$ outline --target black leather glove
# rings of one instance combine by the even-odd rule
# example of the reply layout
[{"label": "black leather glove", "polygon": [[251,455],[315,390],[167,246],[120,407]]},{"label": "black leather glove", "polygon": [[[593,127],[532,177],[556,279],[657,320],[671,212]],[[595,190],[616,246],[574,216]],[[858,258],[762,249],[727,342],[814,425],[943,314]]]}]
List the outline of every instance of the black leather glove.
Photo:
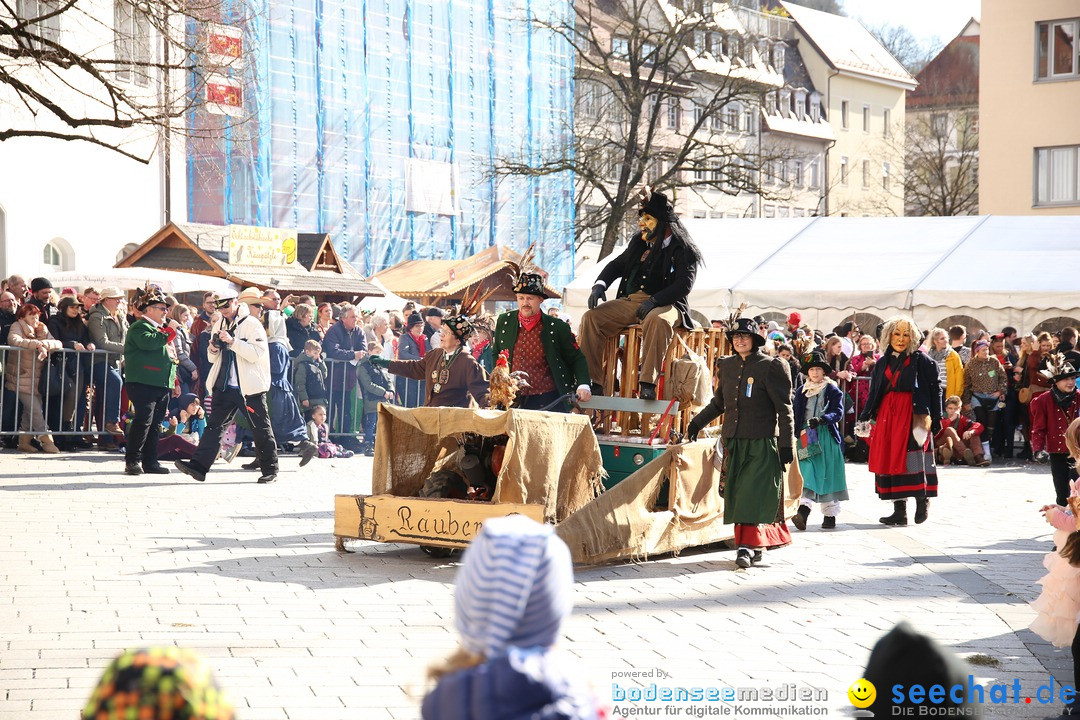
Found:
[{"label": "black leather glove", "polygon": [[808,420],[808,427],[812,429],[816,429],[822,422],[820,418],[816,417],[813,417]]},{"label": "black leather glove", "polygon": [[377,367],[387,368],[390,366],[391,360],[380,355],[371,355],[369,357],[371,364]]},{"label": "black leather glove", "polygon": [[650,312],[657,306],[656,301],[650,297],[643,302],[639,307],[636,312],[637,317],[639,321],[643,321],[648,314]]},{"label": "black leather glove", "polygon": [[691,442],[696,441],[701,430],[702,426],[691,420],[687,427],[685,438],[686,442]]},{"label": "black leather glove", "polygon": [[588,309],[595,309],[599,303],[606,301],[606,297],[605,286],[601,284],[595,284],[592,289],[588,302]]},{"label": "black leather glove", "polygon": [[790,447],[779,447],[778,450],[779,458],[782,465],[788,465],[792,463],[794,459],[793,449]]}]

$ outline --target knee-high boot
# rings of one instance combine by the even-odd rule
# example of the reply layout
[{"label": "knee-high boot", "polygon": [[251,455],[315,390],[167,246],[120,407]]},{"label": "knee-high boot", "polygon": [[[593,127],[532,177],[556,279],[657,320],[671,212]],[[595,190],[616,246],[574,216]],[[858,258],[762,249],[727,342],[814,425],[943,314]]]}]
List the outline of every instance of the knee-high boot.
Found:
[{"label": "knee-high boot", "polygon": [[880,518],[881,523],[894,526],[899,525],[906,525],[908,521],[906,507],[906,499],[893,500],[894,507],[894,511],[892,515]]}]

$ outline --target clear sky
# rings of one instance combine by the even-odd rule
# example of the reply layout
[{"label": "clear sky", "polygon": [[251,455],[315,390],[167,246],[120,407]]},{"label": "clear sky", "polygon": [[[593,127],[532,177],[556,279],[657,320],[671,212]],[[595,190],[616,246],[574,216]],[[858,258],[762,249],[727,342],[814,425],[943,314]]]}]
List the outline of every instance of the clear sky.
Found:
[{"label": "clear sky", "polygon": [[971,17],[980,18],[981,0],[842,0],[844,10],[849,16],[856,17],[866,26],[878,26],[886,23],[905,26],[924,44],[936,35],[944,44],[956,36]]}]

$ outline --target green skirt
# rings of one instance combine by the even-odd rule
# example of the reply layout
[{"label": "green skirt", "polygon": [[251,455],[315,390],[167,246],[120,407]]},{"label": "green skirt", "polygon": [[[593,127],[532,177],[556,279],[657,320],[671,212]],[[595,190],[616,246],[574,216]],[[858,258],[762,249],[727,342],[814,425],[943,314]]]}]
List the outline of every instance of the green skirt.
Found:
[{"label": "green skirt", "polygon": [[770,524],[776,521],[782,493],[782,468],[778,455],[776,438],[730,438],[724,440],[724,464],[725,472],[724,499],[725,503],[724,524]]},{"label": "green skirt", "polygon": [[823,425],[818,431],[816,443],[822,448],[818,454],[799,462],[804,484],[803,497],[816,502],[829,502],[849,499],[846,481],[846,473],[843,455],[839,445],[827,427]]}]

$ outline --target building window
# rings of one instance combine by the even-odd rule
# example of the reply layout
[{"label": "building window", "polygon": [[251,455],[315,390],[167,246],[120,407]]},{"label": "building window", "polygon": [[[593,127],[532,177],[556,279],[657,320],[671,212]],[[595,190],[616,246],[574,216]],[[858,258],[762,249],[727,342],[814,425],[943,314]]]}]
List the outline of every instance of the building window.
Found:
[{"label": "building window", "polygon": [[789,184],[790,180],[789,169],[789,164],[785,161],[779,161],[778,164],[780,183],[785,185]]},{"label": "building window", "polygon": [[863,133],[870,133],[870,105],[863,105],[862,113],[862,117]]},{"label": "building window", "polygon": [[775,45],[773,49],[773,59],[772,63],[774,68],[779,72],[782,73],[785,62],[786,46],[783,42],[780,42]]},{"label": "building window", "polygon": [[948,132],[948,118],[946,113],[936,113],[931,116],[931,131],[934,137],[939,138],[945,138]]},{"label": "building window", "polygon": [[848,157],[842,156],[840,159],[840,181],[842,185],[847,185],[848,181],[848,172],[849,166],[848,161]]},{"label": "building window", "polygon": [[1036,79],[1043,80],[1047,79],[1074,78],[1080,77],[1080,44],[1077,37],[1080,29],[1080,19],[1071,19],[1039,23],[1037,25]]},{"label": "building window", "polygon": [[891,110],[887,108],[883,111],[883,137],[889,137],[891,133],[890,124],[891,126]]},{"label": "building window", "polygon": [[841,125],[843,129],[849,129],[849,102],[845,100],[841,104]]},{"label": "building window", "polygon": [[806,94],[804,90],[797,90],[795,94],[795,111],[796,117],[800,120],[804,119],[805,115],[806,101]]},{"label": "building window", "polygon": [[669,97],[667,103],[667,124],[669,129],[676,131],[680,129],[681,113],[680,99],[676,97]]},{"label": "building window", "polygon": [[748,134],[756,134],[756,110],[752,107],[748,107],[744,109],[743,118],[743,131]]},{"label": "building window", "polygon": [[806,211],[801,208],[795,208],[793,211],[793,217],[800,218],[806,216]]},{"label": "building window", "polygon": [[705,210],[694,210],[692,215],[694,219],[704,219],[708,216]]},{"label": "building window", "polygon": [[[20,20],[33,21],[57,10],[62,6],[60,0],[17,0],[16,7],[16,14]],[[62,13],[32,23],[27,29],[30,34],[37,38],[55,43],[59,43],[60,31],[60,20]],[[42,42],[30,42],[31,47],[38,50],[47,49]]]},{"label": "building window", "polygon": [[616,36],[612,38],[612,55],[616,58],[626,60],[629,56],[629,43],[627,38]]},{"label": "building window", "polygon": [[740,112],[739,106],[734,104],[729,104],[724,111],[724,123],[731,132],[738,132],[740,124],[739,122]]},{"label": "building window", "polygon": [[1080,146],[1064,146],[1066,147],[1036,148],[1035,155],[1036,205],[1071,204],[1080,203],[1080,152]]},{"label": "building window", "polygon": [[819,93],[815,92],[810,95],[810,116],[812,121],[816,122],[821,119],[821,107],[820,105],[821,97]]},{"label": "building window", "polygon": [[778,211],[777,216],[781,218],[786,218],[790,216],[790,210],[788,206],[778,206]]},{"label": "building window", "polygon": [[869,187],[870,183],[870,160],[862,160],[862,185],[864,188]]},{"label": "building window", "polygon": [[[151,42],[151,24],[146,12],[128,0],[116,0],[114,7],[114,49],[116,60],[120,61],[117,66],[117,79],[124,81],[134,81],[137,85],[145,87],[149,85],[151,78],[148,65],[153,61],[153,46]],[[135,64],[123,64],[124,60]]]},{"label": "building window", "polygon": [[882,168],[882,186],[884,190],[889,190],[890,174],[891,168],[890,163],[884,161]]},{"label": "building window", "polygon": [[783,117],[789,117],[791,109],[791,94],[789,90],[785,89],[780,91],[779,98],[779,114]]},{"label": "building window", "polygon": [[62,266],[62,256],[59,250],[51,243],[46,243],[43,249],[43,263],[48,266],[52,266],[58,268]]},{"label": "building window", "polygon": [[774,205],[767,204],[763,206],[763,216],[766,218],[771,218],[775,217],[776,209]]},{"label": "building window", "polygon": [[819,188],[819,161],[816,159],[811,162],[809,169],[809,187],[814,188]]},{"label": "building window", "polygon": [[796,187],[802,187],[804,183],[804,166],[803,161],[797,159],[794,163],[794,179]]}]

